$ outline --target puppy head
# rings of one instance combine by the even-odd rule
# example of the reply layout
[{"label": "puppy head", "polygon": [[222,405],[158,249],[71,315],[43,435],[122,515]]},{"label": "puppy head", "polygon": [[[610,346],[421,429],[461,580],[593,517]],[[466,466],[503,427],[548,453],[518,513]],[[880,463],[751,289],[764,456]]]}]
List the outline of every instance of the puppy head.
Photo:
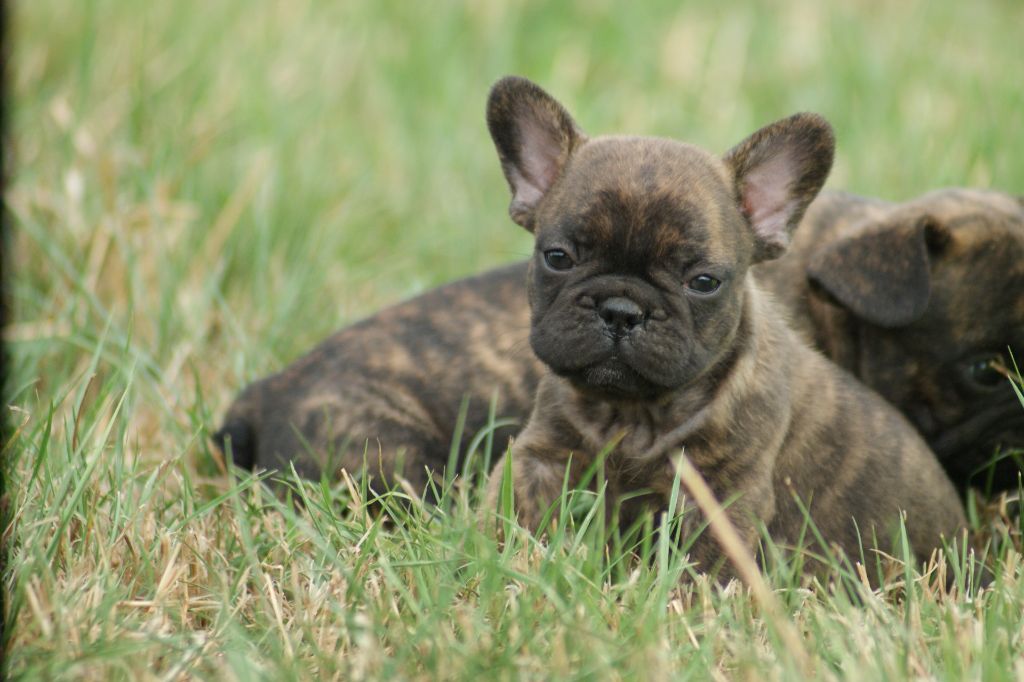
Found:
[{"label": "puppy head", "polygon": [[900,408],[915,422],[958,485],[976,484],[997,489],[1016,488],[1019,464],[1010,456],[988,467],[995,453],[1024,449],[1024,411],[1003,371],[1012,367],[1007,348],[1013,349],[1018,365],[1024,357],[1024,207],[1017,198],[997,192],[958,189],[934,192],[894,208],[880,220],[857,231],[854,236],[829,243],[810,255],[807,273],[813,294],[847,311],[861,325],[858,375]]},{"label": "puppy head", "polygon": [[832,163],[834,142],[830,125],[815,114],[799,114],[759,130],[721,158],[677,141],[634,137],[586,137],[561,105],[530,81],[507,77],[493,86],[486,116],[512,194],[511,217],[536,236],[529,287],[532,313],[531,344],[538,357],[556,373],[570,379],[581,390],[622,399],[649,399],[692,383],[730,351],[741,329],[745,276],[750,264],[781,255],[802,213],[823,184]]}]

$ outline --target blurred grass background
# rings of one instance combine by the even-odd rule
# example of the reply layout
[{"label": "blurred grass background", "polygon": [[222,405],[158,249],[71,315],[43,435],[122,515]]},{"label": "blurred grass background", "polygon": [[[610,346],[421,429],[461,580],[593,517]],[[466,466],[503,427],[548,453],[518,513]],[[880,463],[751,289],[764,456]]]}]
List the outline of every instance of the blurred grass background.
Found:
[{"label": "blurred grass background", "polygon": [[[13,4],[10,144],[16,168],[6,197],[15,227],[7,245],[13,320],[5,334],[12,358],[6,398],[17,430],[6,450],[17,547],[4,581],[13,594],[17,671],[90,671],[89,642],[117,642],[132,620],[105,630],[95,602],[78,602],[89,575],[127,600],[161,580],[156,564],[178,536],[162,534],[150,566],[100,560],[105,542],[82,531],[117,516],[111,490],[129,491],[152,532],[176,513],[180,487],[216,479],[206,435],[233,395],[249,380],[279,368],[340,325],[435,284],[527,255],[530,239],[506,217],[508,195],[482,118],[490,83],[509,72],[531,77],[567,105],[585,130],[671,136],[723,151],[760,126],[798,110],[818,111],[835,124],[839,152],[829,186],[899,201],[940,186],[969,185],[1024,191],[1023,4],[1011,0],[824,3],[813,0],[718,2],[445,2],[270,0],[139,2],[132,0],[32,0]],[[185,641],[198,622],[189,616],[168,627]],[[154,575],[133,587],[117,588],[125,571]]]}]

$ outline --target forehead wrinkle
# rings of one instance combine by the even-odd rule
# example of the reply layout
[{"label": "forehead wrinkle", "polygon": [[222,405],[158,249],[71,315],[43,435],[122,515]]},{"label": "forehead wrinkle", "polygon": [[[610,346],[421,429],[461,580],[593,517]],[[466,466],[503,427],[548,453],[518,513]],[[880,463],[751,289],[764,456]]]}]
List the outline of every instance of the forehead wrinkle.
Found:
[{"label": "forehead wrinkle", "polygon": [[1013,325],[1014,321],[1024,319],[1024,296],[1018,292],[1024,292],[1024,269],[1020,266],[1004,268],[978,268],[976,263],[986,263],[987,258],[970,259],[949,263],[939,262],[944,273],[935,279],[930,308],[940,312],[940,319],[949,320],[948,311],[970,311],[957,317],[955,335],[963,343],[978,343],[996,341],[1002,344],[1011,340],[1013,329],[1001,328],[1007,324]]},{"label": "forehead wrinkle", "polygon": [[675,196],[663,193],[649,194],[603,189],[598,192],[595,200],[579,222],[582,230],[589,239],[626,254],[642,255],[647,258],[664,258],[685,241],[686,233],[702,229],[703,219],[695,207],[688,202],[680,202]]},{"label": "forehead wrinkle", "polygon": [[654,250],[657,258],[662,259],[669,257],[674,251],[686,244],[688,237],[703,242],[707,241],[702,238],[706,233],[706,218],[694,203],[687,200],[681,200],[672,193],[662,192],[649,198],[645,205],[644,225],[638,227],[654,231]]},{"label": "forehead wrinkle", "polygon": [[726,246],[735,240],[733,235],[715,236],[708,229],[725,229],[724,205],[735,201],[724,167],[717,159],[703,150],[684,143],[653,138],[604,137],[591,140],[578,151],[561,187],[562,209],[576,214],[572,230],[585,239],[627,252],[641,251],[646,259],[665,258],[680,247],[700,245],[700,257],[722,264],[735,262],[738,256]]}]

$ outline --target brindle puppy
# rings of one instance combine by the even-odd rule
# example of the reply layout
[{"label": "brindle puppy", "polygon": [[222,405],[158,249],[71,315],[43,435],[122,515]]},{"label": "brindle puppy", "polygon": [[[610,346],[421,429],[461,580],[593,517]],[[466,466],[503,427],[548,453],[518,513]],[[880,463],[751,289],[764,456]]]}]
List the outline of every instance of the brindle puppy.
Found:
[{"label": "brindle puppy", "polygon": [[[887,550],[902,514],[916,555],[922,559],[966,524],[952,485],[918,434],[893,408],[805,344],[785,323],[783,312],[747,273],[752,264],[778,257],[790,243],[790,235],[831,169],[834,142],[830,125],[815,114],[798,114],[759,130],[720,159],[696,147],[669,140],[634,137],[586,137],[560,105],[531,81],[508,77],[495,85],[488,104],[488,124],[513,195],[511,218],[536,236],[528,277],[532,348],[545,366],[531,416],[510,450],[514,497],[520,523],[535,531],[567,480],[573,488],[601,450],[616,441],[604,464],[612,509],[629,496],[624,513],[665,508],[674,456],[683,450],[720,500],[733,500],[726,513],[749,546],[755,545],[762,521],[775,541],[796,542],[807,521],[794,497],[809,505],[811,518],[825,539],[854,558],[876,536]],[[711,570],[720,560],[718,547],[706,532],[698,538],[691,552],[700,567]],[[501,486],[503,463],[498,464],[489,486],[488,507],[493,509]]]},{"label": "brindle puppy", "polygon": [[[1015,489],[1020,465],[1010,456],[989,467],[993,454],[1024,448],[1024,412],[1005,378],[992,370],[990,358],[1005,358],[1006,347],[1024,348],[1024,209],[1017,198],[998,192],[946,189],[903,204],[892,204],[827,192],[813,202],[786,256],[754,268],[761,280],[789,310],[800,331],[828,356],[894,403],[924,434],[961,491],[971,483],[993,490]],[[542,367],[528,345],[529,311],[523,286],[528,264],[518,263],[436,289],[338,332],[282,372],[250,385],[231,407],[216,440],[221,449],[230,438],[236,465],[286,470],[291,462],[308,477],[362,469],[365,454],[371,475],[388,478],[399,472],[421,487],[427,470],[439,471],[446,464],[461,400],[469,398],[461,451],[487,422],[488,402],[497,390],[499,416],[510,418],[518,425],[499,429],[494,442],[504,444],[528,415]]]},{"label": "brindle puppy", "polygon": [[1024,450],[1024,411],[1004,373],[1011,366],[1007,348],[1024,353],[1024,208],[1018,198],[992,191],[947,188],[899,205],[832,192],[812,203],[787,257],[758,268],[758,278],[788,304],[797,327],[831,358],[903,411],[923,434],[958,487],[974,485],[986,491],[1016,489],[1021,466],[1015,454]]}]

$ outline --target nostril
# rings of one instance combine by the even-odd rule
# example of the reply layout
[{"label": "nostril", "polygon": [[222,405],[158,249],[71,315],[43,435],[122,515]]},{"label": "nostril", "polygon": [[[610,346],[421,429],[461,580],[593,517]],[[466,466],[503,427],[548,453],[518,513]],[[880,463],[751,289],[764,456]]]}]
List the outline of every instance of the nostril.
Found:
[{"label": "nostril", "polygon": [[622,297],[612,297],[601,302],[598,307],[598,313],[605,323],[618,329],[631,329],[642,323],[645,318],[644,310],[632,300]]}]

